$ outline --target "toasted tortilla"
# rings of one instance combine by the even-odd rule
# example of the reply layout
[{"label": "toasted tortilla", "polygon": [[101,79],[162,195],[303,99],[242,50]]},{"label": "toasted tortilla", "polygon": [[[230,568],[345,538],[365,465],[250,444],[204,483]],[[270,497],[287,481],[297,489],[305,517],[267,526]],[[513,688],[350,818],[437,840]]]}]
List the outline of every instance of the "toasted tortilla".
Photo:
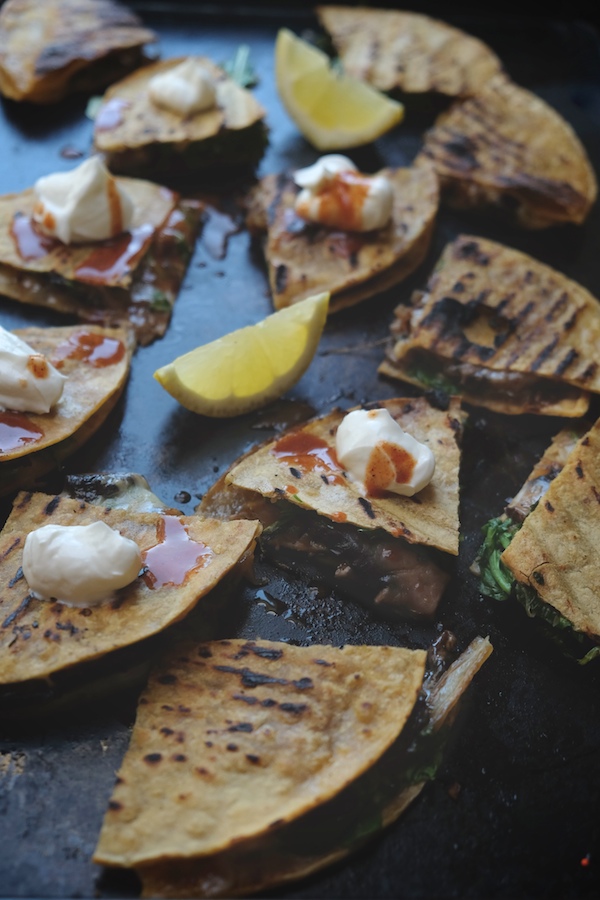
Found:
[{"label": "toasted tortilla", "polygon": [[[432,449],[436,460],[435,472],[431,482],[414,498],[389,493],[381,497],[365,497],[358,486],[340,467],[303,469],[301,461],[273,455],[277,441],[268,442],[248,454],[230,469],[224,482],[238,489],[254,492],[272,500],[284,499],[303,508],[308,508],[336,522],[344,522],[368,530],[381,529],[412,544],[434,547],[454,555],[458,555],[459,533],[459,478],[460,450],[458,442],[462,429],[463,417],[458,400],[451,400],[447,412],[433,407],[424,398],[387,400],[367,407],[385,407],[402,428]],[[345,413],[340,409],[314,420],[294,431],[317,436],[335,449],[335,432]],[[328,478],[326,472],[336,476]]]},{"label": "toasted tortilla", "polygon": [[157,41],[156,33],[141,26],[140,20],[133,12],[111,0],[46,0],[42,3],[31,0],[6,0],[0,12],[0,92],[11,99],[47,104],[56,102],[72,91],[99,89],[143,62],[143,46]]},{"label": "toasted tortilla", "polygon": [[[130,333],[124,329],[104,329],[98,326],[73,326],[53,328],[28,327],[13,332],[36,352],[44,354],[66,377],[61,398],[48,414],[23,413],[18,416],[39,429],[42,433],[38,440],[7,449],[0,448],[0,464],[42,450],[70,437],[108,401],[116,394],[120,394],[125,384],[129,370],[133,345]],[[96,366],[89,359],[69,355],[62,359],[63,351],[68,354],[71,341],[88,334],[102,336],[115,345],[115,360],[112,364]]]},{"label": "toasted tortilla", "polygon": [[[394,341],[379,372],[421,386],[435,387],[435,381],[425,383],[421,369],[429,367],[450,383],[447,389],[473,404],[510,414],[531,413],[572,417],[584,415],[589,405],[589,392],[600,392],[600,369],[596,358],[600,333],[600,305],[585,288],[555,270],[518,251],[486,239],[462,235],[446,247],[423,293],[414,295],[412,308],[398,306],[392,330]],[[459,368],[469,373],[461,387]],[[523,388],[535,393],[525,395]]]},{"label": "toasted tortilla", "polygon": [[419,766],[435,767],[464,691],[493,650],[488,640],[478,637],[441,677],[426,675],[427,695],[421,694],[420,716],[412,715],[422,685],[425,659],[423,652],[382,646],[298,647],[267,641],[186,642],[171,653],[154,673],[140,703],[131,742],[110,801],[95,856],[96,861],[119,866],[134,866],[143,883],[143,897],[243,897],[310,874],[344,857],[374,833],[394,821],[424,786]]},{"label": "toasted tortilla", "polygon": [[586,151],[572,128],[556,111],[537,96],[511,82],[508,78],[500,75],[481,85],[475,96],[457,102],[439,116],[434,125],[425,135],[424,146],[419,156],[433,163],[441,181],[443,199],[459,208],[495,206],[510,214],[518,224],[530,228],[541,228],[568,222],[580,224],[585,220],[597,197],[597,181]]},{"label": "toasted tortilla", "polygon": [[399,283],[420,265],[428,252],[438,207],[439,193],[436,175],[428,164],[408,168],[385,169],[380,173],[391,180],[394,190],[394,205],[391,220],[385,227],[366,233],[353,233],[330,229],[305,222],[294,213],[293,206],[299,189],[291,178],[269,175],[262,180],[249,197],[248,228],[256,235],[266,230],[265,253],[274,306],[278,310],[325,290],[331,293],[329,311],[333,312],[357,303]]},{"label": "toasted tortilla", "polygon": [[280,828],[333,797],[375,763],[398,737],[411,713],[423,681],[426,652],[390,647],[348,646],[337,648],[326,646],[298,647],[266,641],[230,640],[198,645],[190,642],[180,646],[159,665],[141,699],[132,738],[111,799],[94,858],[105,865],[134,867],[167,859],[183,860],[213,855]]},{"label": "toasted tortilla", "polygon": [[188,57],[179,57],[146,65],[108,89],[95,118],[94,143],[96,150],[104,155],[112,171],[155,177],[159,174],[170,180],[197,169],[240,164],[255,165],[263,154],[266,144],[266,130],[263,123],[266,112],[250,92],[241,87],[207,57],[193,57],[209,72],[215,83],[217,101],[215,107],[185,117],[158,106],[151,101],[148,90],[150,79],[181,64]]},{"label": "toasted tortilla", "polygon": [[18,301],[77,316],[81,320],[115,326],[131,323],[139,343],[146,344],[164,333],[191,255],[203,205],[196,201],[180,200],[178,195],[164,187],[141,179],[119,178],[119,183],[134,201],[134,217],[130,231],[110,240],[66,245],[59,241],[47,240],[38,251],[35,233],[24,239],[25,251],[14,236],[15,223],[24,222],[27,233],[36,197],[32,189],[0,197],[0,293]]},{"label": "toasted tortilla", "polygon": [[448,96],[464,96],[477,92],[492,77],[502,69],[501,61],[484,42],[442,21],[413,12],[337,6],[318,6],[316,12],[321,23],[330,35],[347,73],[383,91],[401,90],[406,93],[436,92]]},{"label": "toasted tortilla", "polygon": [[259,529],[258,523],[245,520],[222,522],[196,517],[176,517],[191,539],[210,548],[205,564],[174,576],[184,578],[181,584],[168,583],[151,589],[142,576],[115,594],[115,599],[89,609],[73,608],[61,603],[35,599],[30,593],[21,568],[23,546],[28,533],[43,524],[82,525],[101,520],[138,544],[143,551],[161,543],[159,533],[164,516],[151,513],[133,514],[121,509],[111,510],[68,498],[22,493],[16,497],[11,523],[7,532],[0,534],[0,621],[0,685],[45,678],[56,672],[99,657],[142,640],[163,630],[186,615],[236,564],[252,548]]},{"label": "toasted tortilla", "polygon": [[572,623],[576,630],[597,638],[600,634],[600,604],[598,600],[598,585],[600,581],[600,560],[598,556],[598,537],[600,533],[600,419],[578,443],[538,504],[528,515],[501,558],[519,582],[530,585],[544,602],[548,603]]}]

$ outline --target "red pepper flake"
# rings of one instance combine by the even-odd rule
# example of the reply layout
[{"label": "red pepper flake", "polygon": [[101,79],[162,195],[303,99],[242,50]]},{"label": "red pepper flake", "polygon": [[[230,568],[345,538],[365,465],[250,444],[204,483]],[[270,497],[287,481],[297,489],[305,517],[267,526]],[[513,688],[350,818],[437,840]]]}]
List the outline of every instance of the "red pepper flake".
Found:
[{"label": "red pepper flake", "polygon": [[590,855],[588,852],[580,861],[580,865],[583,867],[588,867],[590,864],[591,858],[590,860]]}]

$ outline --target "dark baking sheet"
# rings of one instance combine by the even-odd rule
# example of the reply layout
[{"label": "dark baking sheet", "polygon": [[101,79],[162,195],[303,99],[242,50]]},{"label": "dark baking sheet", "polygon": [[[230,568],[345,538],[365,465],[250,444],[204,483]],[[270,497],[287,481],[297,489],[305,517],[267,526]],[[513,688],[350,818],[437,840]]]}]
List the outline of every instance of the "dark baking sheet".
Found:
[{"label": "dark baking sheet", "polygon": [[[541,639],[520,610],[482,600],[468,568],[478,547],[480,526],[513,494],[561,421],[497,416],[473,409],[466,435],[462,483],[463,542],[454,579],[432,625],[415,627],[377,621],[363,610],[263,567],[265,585],[246,588],[236,600],[234,614],[222,634],[324,643],[361,642],[428,645],[444,626],[454,631],[462,647],[476,634],[489,634],[496,650],[474,683],[442,769],[400,821],[349,860],[310,879],[273,892],[273,896],[301,897],[506,898],[597,897],[600,887],[600,831],[598,809],[600,778],[600,664],[577,668]],[[271,311],[264,270],[244,230],[230,238],[225,256],[217,259],[207,235],[199,242],[166,337],[137,353],[126,395],[94,441],[69,462],[67,471],[139,471],[165,501],[191,513],[202,494],[235,457],[282,426],[317,411],[415,392],[379,377],[376,372],[394,306],[422,284],[445,242],[461,231],[488,236],[523,250],[567,273],[600,297],[600,207],[596,207],[585,226],[527,233],[484,217],[441,212],[428,262],[399,289],[330,320],[310,371],[285,399],[258,413],[231,421],[205,420],[179,407],[151,377],[155,369],[176,356],[231,329],[257,321]],[[108,877],[90,861],[115,774],[127,745],[135,704],[131,692],[124,691],[103,702],[99,699],[52,718],[0,723],[0,897],[122,897],[135,895],[135,881]],[[600,45],[597,33],[586,23],[564,18],[558,20],[487,16],[444,17],[487,41],[498,52],[514,80],[545,98],[574,126],[600,172]],[[291,9],[171,6],[165,10],[141,4],[147,24],[159,30],[163,57],[196,52],[224,61],[245,41],[261,81],[255,92],[267,109],[272,141],[261,167],[262,173],[312,162],[318,154],[300,137],[279,103],[273,83],[273,42],[278,27],[287,23],[298,31],[315,25],[308,12]],[[0,193],[24,189],[42,174],[75,165],[64,154],[89,151],[93,124],[84,117],[85,101],[77,99],[54,108],[31,111],[6,102],[0,110]],[[383,164],[410,163],[433,112],[426,105],[374,146],[350,154],[367,172]],[[56,316],[1,300],[0,323],[10,328],[32,323],[61,324]]]}]

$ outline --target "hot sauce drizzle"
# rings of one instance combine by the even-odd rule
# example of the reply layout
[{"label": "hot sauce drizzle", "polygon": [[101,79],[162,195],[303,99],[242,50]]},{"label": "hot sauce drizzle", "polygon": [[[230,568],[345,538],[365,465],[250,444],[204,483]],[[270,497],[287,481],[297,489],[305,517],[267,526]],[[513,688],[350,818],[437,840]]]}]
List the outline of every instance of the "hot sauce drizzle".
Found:
[{"label": "hot sauce drizzle", "polygon": [[375,445],[369,457],[366,469],[365,480],[365,486],[368,496],[383,496],[386,492],[386,486],[392,482],[405,483],[409,481],[413,472],[416,462],[415,458],[403,448],[391,442],[381,441]]},{"label": "hot sauce drizzle", "polygon": [[10,232],[15,244],[17,252],[23,260],[32,260],[44,257],[60,244],[59,241],[42,234],[35,229],[32,219],[23,213],[17,213],[13,218],[10,228]]},{"label": "hot sauce drizzle", "polygon": [[325,184],[318,194],[320,201],[319,217],[322,224],[332,227],[340,227],[350,230],[360,230],[362,223],[362,208],[370,188],[370,179],[358,173],[350,171],[337,173],[335,178]]},{"label": "hot sauce drizzle", "polygon": [[65,360],[70,359],[82,360],[97,368],[101,368],[118,363],[125,355],[125,345],[118,339],[94,332],[82,331],[71,336],[56,349],[53,356],[52,363],[58,369],[62,368]]},{"label": "hot sauce drizzle", "polygon": [[342,484],[346,482],[341,475],[341,469],[334,450],[326,441],[315,435],[305,431],[296,431],[283,436],[271,449],[271,453],[278,458],[283,460],[291,466],[306,471],[327,474],[332,483]]},{"label": "hot sauce drizzle", "polygon": [[161,516],[158,527],[158,543],[142,553],[142,561],[148,570],[141,576],[149,588],[158,589],[167,584],[180,585],[184,583],[189,573],[198,568],[206,566],[214,556],[213,551],[206,545],[191,538],[180,518],[176,516]]},{"label": "hot sauce drizzle", "polygon": [[43,437],[44,432],[25,415],[18,412],[12,412],[2,411],[0,414],[0,452],[10,452],[24,445],[38,441]]},{"label": "hot sauce drizzle", "polygon": [[75,277],[81,281],[93,284],[105,284],[127,273],[135,256],[142,250],[145,244],[155,231],[151,224],[145,224],[126,232],[122,233],[115,238],[99,243],[92,251],[81,265],[75,271]]}]

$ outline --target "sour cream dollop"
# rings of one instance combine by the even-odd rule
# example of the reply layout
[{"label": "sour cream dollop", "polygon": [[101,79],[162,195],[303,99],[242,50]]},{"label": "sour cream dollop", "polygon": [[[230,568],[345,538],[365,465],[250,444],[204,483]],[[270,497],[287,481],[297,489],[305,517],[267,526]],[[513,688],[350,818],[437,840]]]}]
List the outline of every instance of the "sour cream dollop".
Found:
[{"label": "sour cream dollop", "polygon": [[28,344],[4,328],[0,326],[0,408],[18,411],[42,414],[47,413],[61,398],[66,378],[54,368],[43,354],[35,352]]},{"label": "sour cream dollop", "polygon": [[352,161],[343,155],[333,154],[322,157],[312,166],[295,171],[294,182],[302,188],[295,201],[295,213],[303,219],[334,228],[347,231],[368,232],[385,226],[389,221],[392,213],[394,196],[392,185],[387,177],[381,175],[371,176],[360,174]]},{"label": "sour cream dollop", "polygon": [[407,496],[412,496],[425,487],[432,479],[435,468],[435,459],[431,450],[402,429],[385,408],[372,410],[356,410],[347,414],[339,425],[336,435],[336,452],[338,460],[351,477],[363,487],[368,495],[377,495],[388,491]]},{"label": "sour cream dollop", "polygon": [[214,81],[211,75],[196,58],[189,57],[180,64],[151,78],[148,85],[149,96],[153,103],[160,107],[183,117],[213,108],[216,104],[216,90]]},{"label": "sour cream dollop", "polygon": [[119,234],[129,228],[133,219],[134,207],[132,200],[110,173],[99,156],[93,156],[71,171],[51,174],[38,179],[34,186],[37,201],[33,213],[33,219],[40,231],[67,244],[81,242],[106,240]]},{"label": "sour cream dollop", "polygon": [[99,521],[85,526],[67,526],[48,524],[28,534],[24,545],[22,565],[23,573],[31,591],[38,599],[56,600],[75,607],[88,607],[112,598],[115,591],[128,585],[137,577],[142,566],[141,553],[137,544],[103,522]]}]

